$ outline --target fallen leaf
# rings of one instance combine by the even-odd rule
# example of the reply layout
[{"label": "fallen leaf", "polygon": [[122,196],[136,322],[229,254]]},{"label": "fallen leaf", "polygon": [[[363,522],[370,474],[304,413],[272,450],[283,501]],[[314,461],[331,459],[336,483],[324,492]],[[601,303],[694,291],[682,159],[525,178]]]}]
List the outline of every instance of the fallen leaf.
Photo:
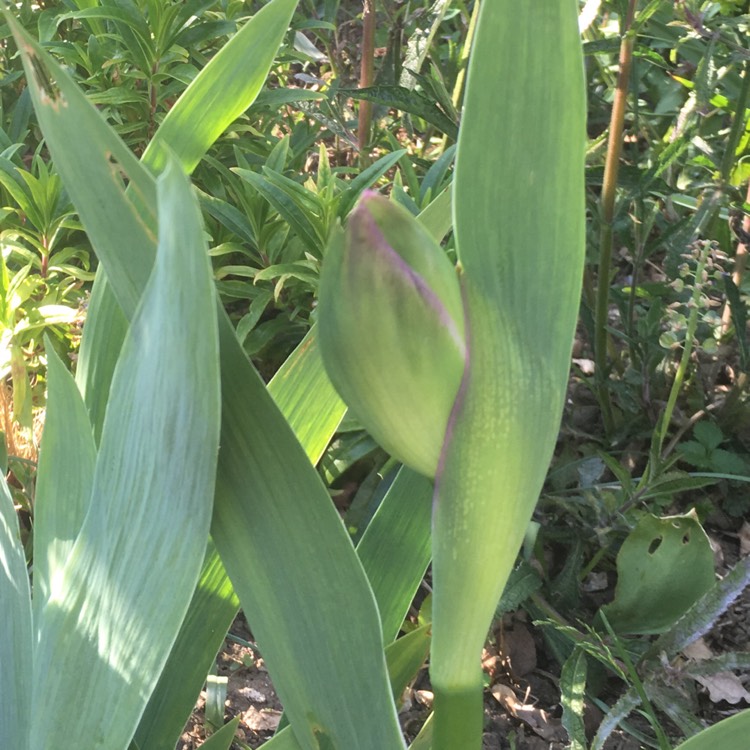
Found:
[{"label": "fallen leaf", "polygon": [[692,679],[705,687],[708,691],[710,700],[714,703],[718,703],[724,701],[731,704],[736,704],[742,701],[750,703],[750,694],[744,687],[737,676],[731,672],[720,672],[710,676],[691,675]]},{"label": "fallen leaf", "polygon": [[[689,664],[686,671],[690,677],[708,690],[709,698],[714,704],[725,701],[731,704],[735,704],[741,701],[750,702],[750,695],[736,675],[729,671],[718,672],[712,675],[700,675],[690,674]],[[683,650],[684,655],[693,661],[698,662],[713,657],[713,653],[701,637]]]},{"label": "fallen leaf", "polygon": [[491,689],[492,696],[515,718],[523,722],[536,734],[549,742],[562,742],[566,740],[567,734],[562,726],[560,720],[552,718],[547,712],[533,705],[519,701],[514,691],[508,686],[498,682]]},{"label": "fallen leaf", "polygon": [[739,531],[740,549],[740,554],[742,557],[750,555],[750,522],[745,521]]},{"label": "fallen leaf", "polygon": [[502,630],[499,646],[501,655],[504,663],[514,677],[519,678],[528,674],[536,668],[537,662],[536,644],[527,626],[522,622],[514,620],[512,628]]},{"label": "fallen leaf", "polygon": [[687,657],[695,661],[700,661],[715,655],[713,653],[702,638],[699,639],[690,644],[683,650],[683,654]]},{"label": "fallen leaf", "polygon": [[254,707],[250,707],[243,716],[243,723],[250,729],[254,731],[275,731],[280,723],[282,712],[280,711],[269,709],[258,710]]}]

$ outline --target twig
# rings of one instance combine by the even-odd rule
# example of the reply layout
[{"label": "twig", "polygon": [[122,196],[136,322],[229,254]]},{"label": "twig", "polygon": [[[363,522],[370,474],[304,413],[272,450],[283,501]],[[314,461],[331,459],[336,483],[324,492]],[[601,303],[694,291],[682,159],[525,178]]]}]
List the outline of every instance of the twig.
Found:
[{"label": "twig", "polygon": [[607,365],[608,338],[607,327],[613,236],[613,224],[618,171],[623,139],[624,122],[635,36],[630,33],[636,10],[637,0],[629,0],[628,11],[623,23],[619,60],[619,72],[610,121],[608,145],[604,172],[601,202],[600,254],[595,314],[595,344],[594,348],[596,372],[599,388],[599,396],[606,433],[610,434],[615,429],[610,397],[605,384]]}]

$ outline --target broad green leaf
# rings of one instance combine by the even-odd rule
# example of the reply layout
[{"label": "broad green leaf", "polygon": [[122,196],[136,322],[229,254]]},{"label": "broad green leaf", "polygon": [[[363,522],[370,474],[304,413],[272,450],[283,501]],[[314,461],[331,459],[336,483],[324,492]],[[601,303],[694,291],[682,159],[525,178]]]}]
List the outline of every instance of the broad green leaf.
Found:
[{"label": "broad green leaf", "polygon": [[[244,608],[259,639],[295,729],[308,747],[315,737],[330,736],[343,747],[354,746],[354,737],[367,736],[376,750],[403,746],[387,681],[377,614],[371,592],[347,535],[323,487],[238,344],[227,318],[221,316],[223,368],[227,393],[220,475],[227,491],[218,495],[231,545],[215,539],[223,557],[237,557],[233,578]],[[60,118],[71,118],[68,149],[83,156],[76,166],[58,167],[66,184],[112,151],[116,136],[110,131],[94,142],[83,123],[98,115],[79,99],[74,107],[41,107],[39,116],[46,134],[55,130]],[[149,262],[148,242],[136,249],[137,258],[108,244],[108,237],[102,233],[96,246],[114,289],[121,283],[123,266]],[[108,203],[95,202],[96,195],[84,196],[95,205],[88,218],[106,228],[113,214],[121,214],[133,224],[147,215],[121,191]],[[57,68],[52,79],[44,71],[39,86],[50,101],[57,101],[55,80],[68,80],[64,72]],[[150,182],[150,177],[139,164],[127,164],[130,183]],[[341,611],[358,613],[348,624],[347,639],[341,640],[338,635]],[[298,604],[302,595],[317,603],[300,619]],[[29,41],[26,45],[51,70],[52,63]],[[319,687],[334,681],[342,687],[334,696]],[[330,648],[308,649],[309,641],[332,643]],[[284,436],[281,445],[269,445],[278,430]],[[294,597],[289,594],[290,584],[298,591]],[[88,138],[84,148],[81,135],[85,131]]]},{"label": "broad green leaf", "polygon": [[715,748],[726,748],[726,750],[739,750],[746,745],[748,734],[750,730],[750,708],[723,720],[687,740],[678,746],[675,750],[715,750]]},{"label": "broad green leaf", "polygon": [[0,644],[0,736],[7,747],[22,750],[30,750],[29,737],[32,655],[32,628],[31,595],[28,576],[16,511],[4,475],[0,475],[0,599],[3,611],[3,632]]},{"label": "broad green leaf", "polygon": [[415,678],[428,656],[430,643],[430,624],[426,624],[391,643],[386,650],[386,658],[394,697],[398,699],[411,681]]},{"label": "broad green leaf", "polygon": [[95,473],[88,513],[65,566],[51,580],[49,597],[40,612],[33,673],[30,745],[39,749],[58,747],[61,733],[69,746],[116,750],[127,746],[175,638],[196,584],[208,535],[219,432],[219,378],[215,291],[201,228],[201,216],[187,180],[172,163],[158,183],[160,238],[157,262],[134,317],[115,372]]},{"label": "broad green leaf", "polygon": [[432,750],[433,733],[434,725],[434,712],[427,719],[414,741],[409,747],[410,750]]},{"label": "broad green leaf", "polygon": [[[179,634],[139,726],[136,737],[140,750],[161,750],[175,745],[213,661],[239,608],[239,603],[214,544],[209,543],[200,579]],[[316,464],[341,419],[345,408],[333,389],[322,366],[313,328],[269,383],[269,391],[297,436],[312,463]]]},{"label": "broad green leaf", "polygon": [[47,379],[48,383],[47,406],[38,469],[34,509],[34,612],[36,617],[49,595],[50,583],[66,563],[82,525],[90,499],[97,454],[89,420],[81,395],[72,377],[57,356],[52,346],[48,344],[46,348],[48,365]]},{"label": "broad green leaf", "polygon": [[205,750],[229,750],[234,738],[241,717],[238,716],[226,724],[209,737],[201,746]]},{"label": "broad green leaf", "polygon": [[452,207],[452,184],[445,189],[439,195],[424,208],[418,217],[419,220],[433,237],[436,241],[441,242],[451,230],[453,226]]},{"label": "broad green leaf", "polygon": [[[404,747],[385,671],[382,638],[374,598],[347,534],[321,482],[240,347],[227,319],[220,329],[222,355],[223,413],[222,438],[212,534],[294,729],[302,748],[353,747],[376,750]],[[347,611],[347,628],[340,628],[340,615]],[[299,602],[315,602],[301,610]],[[315,640],[315,650],[307,645]]]},{"label": "broad green leaf", "polygon": [[464,295],[468,355],[464,378],[447,431],[433,514],[433,636],[431,674],[435,695],[435,750],[479,747],[482,721],[480,655],[487,631],[537,500],[555,444],[567,384],[570,354],[578,309],[584,252],[584,195],[585,99],[583,69],[575,0],[520,4],[509,0],[482,3],[470,64],[454,179],[454,227]]},{"label": "broad green leaf", "polygon": [[694,514],[661,518],[646,514],[626,538],[617,556],[617,582],[614,601],[601,608],[615,631],[626,634],[633,633],[651,634],[664,632],[672,625],[711,587],[715,580],[713,556],[709,540]]},{"label": "broad green leaf", "polygon": [[305,338],[280,368],[269,384],[268,389],[276,404],[292,428],[312,464],[317,464],[346,411],[346,407],[336,393],[327,376],[320,356],[317,335],[317,327],[313,326]]},{"label": "broad green leaf", "polygon": [[[430,642],[430,625],[425,625],[404,636],[386,647],[385,654],[389,670],[392,691],[395,698],[399,697],[420,669],[428,655]],[[273,738],[261,746],[265,750],[298,750],[303,746],[297,741],[291,727],[284,727]]]},{"label": "broad green leaf", "polygon": [[76,381],[84,399],[89,417],[97,443],[100,438],[108,401],[110,385],[121,347],[128,329],[128,321],[111,289],[106,274],[100,270],[96,276],[89,299],[86,321],[79,354]]},{"label": "broad green leaf", "polygon": [[212,664],[238,611],[239,603],[213,543],[209,543],[199,580],[178,635],[136,731],[135,738],[140,750],[161,750],[174,747],[178,740]]}]

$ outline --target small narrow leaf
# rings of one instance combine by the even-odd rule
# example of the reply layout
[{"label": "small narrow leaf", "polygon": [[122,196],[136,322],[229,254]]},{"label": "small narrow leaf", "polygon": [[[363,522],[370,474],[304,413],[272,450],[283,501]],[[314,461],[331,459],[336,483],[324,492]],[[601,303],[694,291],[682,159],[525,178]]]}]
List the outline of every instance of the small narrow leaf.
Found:
[{"label": "small narrow leaf", "polygon": [[52,346],[47,345],[48,375],[47,407],[39,461],[34,511],[34,610],[36,615],[48,598],[50,582],[66,564],[88,509],[97,455],[89,419],[81,396],[72,377],[57,356]]}]

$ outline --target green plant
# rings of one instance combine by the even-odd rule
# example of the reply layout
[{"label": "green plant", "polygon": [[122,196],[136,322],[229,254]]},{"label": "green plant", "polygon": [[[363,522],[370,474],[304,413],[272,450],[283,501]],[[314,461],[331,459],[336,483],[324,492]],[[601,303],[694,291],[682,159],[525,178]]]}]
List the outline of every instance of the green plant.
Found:
[{"label": "green plant", "polygon": [[[511,5],[498,2],[482,6],[470,69],[454,186],[454,226],[459,264],[457,273],[407,214],[374,197],[364,200],[348,225],[346,235],[330,247],[321,288],[322,351],[333,382],[364,424],[394,455],[435,481],[433,528],[433,634],[431,678],[435,694],[434,748],[479,747],[482,727],[480,653],[496,605],[524,535],[550,458],[565,388],[583,252],[582,168],[583,110],[580,58],[572,14],[562,2],[543,11],[514,8],[514,24],[504,22]],[[520,57],[515,42],[531,38],[533,28],[546,39],[555,39],[554,66]],[[526,92],[523,104],[501,114],[487,90],[503,99],[518,88]],[[558,287],[554,300],[545,297],[537,274],[540,263],[552,271]],[[553,136],[543,124],[549,106],[559,120]],[[544,230],[534,210],[544,205]],[[544,252],[550,241],[557,247],[553,257]],[[495,557],[491,571],[486,570],[485,555]],[[482,135],[488,128],[495,137],[489,144]],[[522,414],[510,401],[523,404]],[[554,159],[555,171],[545,168]]]},{"label": "green plant", "polygon": [[[25,565],[11,530],[2,542],[14,568],[1,580],[14,603],[13,635],[4,651],[4,736],[14,737],[14,747],[47,747],[66,725],[72,745],[125,748],[135,730],[139,748],[150,747],[167,717],[180,711],[156,683],[174,641],[163,688],[195,682],[216,639],[194,635],[216,631],[237,608],[227,573],[250,621],[291,722],[268,747],[403,748],[392,695],[424,657],[424,643],[409,636],[382,650],[395,637],[428,560],[429,483],[404,469],[362,538],[356,553],[302,445],[248,361],[224,312],[215,317],[197,209],[178,167],[191,172],[211,142],[258,91],[296,3],[274,0],[215,57],[166,116],[139,164],[60,67],[14,24],[34,104],[51,154],[106,273],[94,286],[77,375],[83,398],[62,368],[53,363],[53,382],[68,397],[50,399],[65,413],[55,418],[40,472],[40,492],[53,518],[36,531],[51,556],[38,553],[33,621],[44,637],[34,648]],[[582,257],[583,99],[574,3],[561,2],[544,10],[514,10],[514,26],[504,23],[512,4],[484,4],[470,76],[455,202],[472,374],[451,430],[452,444],[439,485],[433,555],[437,586],[432,665],[438,699],[433,747],[479,747],[481,730],[479,650],[543,479],[561,410]],[[326,416],[314,442],[325,444],[344,410],[321,370],[312,337],[300,354],[305,366],[289,370],[277,388],[282,394],[302,371],[309,401],[290,408],[290,423],[309,424],[312,409]],[[556,240],[555,273],[561,293],[542,315],[535,259],[513,263],[516,248],[542,249],[541,233]],[[76,679],[68,665],[74,657],[91,670],[85,718],[68,707],[77,692],[48,679],[48,664],[61,664],[62,680]],[[520,27],[529,38],[541,32],[560,47],[552,65],[539,48],[534,66],[511,50]],[[534,95],[509,119],[482,92],[519,86]],[[202,574],[217,437],[217,340],[222,393],[221,436],[209,547]],[[507,393],[523,393],[528,419],[492,396],[499,364]],[[389,536],[406,503],[418,542],[398,546]],[[488,120],[495,124],[500,141],[489,160],[478,136]],[[119,597],[140,588],[139,607],[123,627]],[[146,616],[165,586],[176,586],[157,624]],[[257,58],[253,78],[232,74],[250,47]],[[151,491],[177,481],[184,492],[157,491],[162,510],[147,511]],[[476,546],[493,554],[499,541],[503,548],[491,571],[476,559]],[[81,446],[54,439],[60,430],[73,424]],[[507,150],[515,156],[497,181],[493,166]],[[559,117],[552,138],[542,116],[552,105]],[[489,65],[499,37],[506,38],[501,66]],[[443,436],[423,435],[430,445],[433,470]],[[508,492],[495,499],[497,477],[487,467],[501,471]],[[117,705],[117,719],[104,729],[105,705]],[[453,514],[474,516],[467,537]],[[3,504],[6,530],[14,527],[8,498]],[[76,504],[55,503],[54,491],[77,498]],[[489,399],[491,419],[487,427],[477,422]],[[460,316],[461,292],[454,286],[452,310]],[[170,284],[179,249],[181,283]],[[65,485],[54,485],[60,465],[69,470]],[[552,159],[558,166],[553,179],[540,179]],[[497,222],[497,205],[504,206],[509,222]],[[548,213],[543,229],[537,220],[538,204]],[[157,541],[166,523],[174,528],[165,541]],[[100,492],[100,486],[124,499],[118,503]],[[239,93],[219,83],[238,80]],[[142,484],[132,493],[124,477]],[[467,599],[466,580],[478,585]],[[158,704],[146,704],[154,687]],[[170,577],[151,574],[169,567]],[[89,607],[95,599],[113,606]]]}]

